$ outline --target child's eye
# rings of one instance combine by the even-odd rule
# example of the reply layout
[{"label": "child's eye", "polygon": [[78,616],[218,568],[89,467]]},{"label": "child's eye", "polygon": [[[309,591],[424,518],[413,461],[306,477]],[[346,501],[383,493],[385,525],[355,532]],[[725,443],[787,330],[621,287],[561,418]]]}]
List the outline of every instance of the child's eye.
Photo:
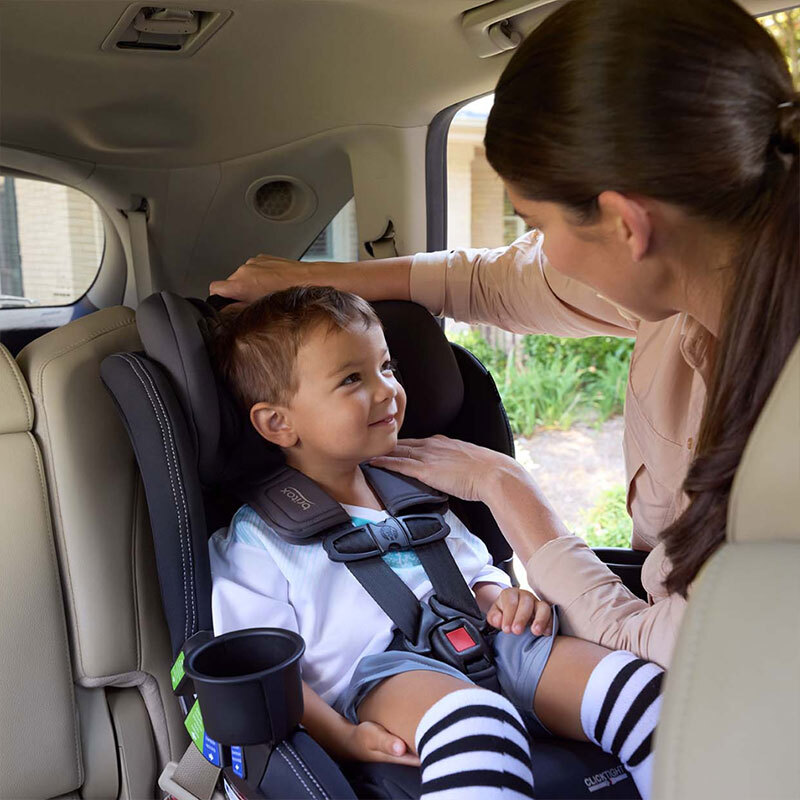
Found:
[{"label": "child's eye", "polygon": [[394,373],[397,369],[397,363],[396,359],[388,359],[382,366],[382,371],[385,372],[390,371]]},{"label": "child's eye", "polygon": [[351,373],[342,381],[341,385],[351,385],[360,381],[361,379],[360,373]]}]

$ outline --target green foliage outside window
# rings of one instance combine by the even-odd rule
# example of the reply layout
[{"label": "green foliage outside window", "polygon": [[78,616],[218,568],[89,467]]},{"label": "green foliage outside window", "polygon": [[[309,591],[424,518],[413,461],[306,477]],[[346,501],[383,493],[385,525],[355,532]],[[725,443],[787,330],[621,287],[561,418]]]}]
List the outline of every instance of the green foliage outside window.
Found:
[{"label": "green foliage outside window", "polygon": [[473,352],[491,372],[499,389],[513,431],[516,435],[529,436],[538,428],[568,429],[576,420],[600,422],[622,412],[633,340],[613,337],[591,337],[583,339],[566,339],[544,335],[519,336],[512,353],[490,345],[477,329],[472,328],[466,332],[454,334],[448,333],[449,338]]},{"label": "green foliage outside window", "polygon": [[575,531],[592,547],[630,547],[632,532],[632,521],[627,511],[626,502],[626,491],[624,486],[619,485],[603,493],[597,505],[584,513],[582,530]]},{"label": "green foliage outside window", "polygon": [[786,58],[791,73],[796,86],[800,86],[800,7],[790,9],[761,17],[757,19],[777,41]]}]

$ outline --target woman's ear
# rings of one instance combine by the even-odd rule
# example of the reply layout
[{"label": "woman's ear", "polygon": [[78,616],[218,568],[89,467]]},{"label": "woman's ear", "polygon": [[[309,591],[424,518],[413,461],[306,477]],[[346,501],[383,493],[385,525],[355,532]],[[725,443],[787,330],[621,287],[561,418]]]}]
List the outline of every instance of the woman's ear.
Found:
[{"label": "woman's ear", "polygon": [[627,247],[634,262],[639,262],[646,256],[651,245],[652,233],[652,223],[649,212],[644,204],[638,200],[615,191],[604,191],[598,197],[598,205],[603,216],[612,223],[614,232],[621,243]]},{"label": "woman's ear", "polygon": [[255,403],[250,412],[250,421],[259,434],[268,441],[283,448],[293,447],[298,441],[298,437],[291,423],[287,409],[281,406],[272,405],[265,402]]}]

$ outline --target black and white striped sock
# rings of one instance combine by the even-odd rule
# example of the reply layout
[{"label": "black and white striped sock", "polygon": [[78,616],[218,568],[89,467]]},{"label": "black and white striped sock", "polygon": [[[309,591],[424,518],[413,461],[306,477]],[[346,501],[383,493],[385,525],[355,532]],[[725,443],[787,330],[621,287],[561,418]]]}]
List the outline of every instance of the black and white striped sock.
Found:
[{"label": "black and white striped sock", "polygon": [[512,704],[499,694],[478,688],[470,688],[451,693],[434,704],[421,719],[415,735],[416,748],[420,758],[422,774],[421,800],[514,800],[533,797],[533,782],[527,733],[518,713]]},{"label": "black and white striped sock", "polygon": [[606,752],[617,756],[631,774],[643,800],[649,800],[652,775],[652,739],[659,717],[661,702],[661,687],[664,671],[661,667],[641,659],[626,651],[617,651],[610,654],[597,664],[588,681],[581,704],[581,721],[584,732],[589,739],[597,744]]}]

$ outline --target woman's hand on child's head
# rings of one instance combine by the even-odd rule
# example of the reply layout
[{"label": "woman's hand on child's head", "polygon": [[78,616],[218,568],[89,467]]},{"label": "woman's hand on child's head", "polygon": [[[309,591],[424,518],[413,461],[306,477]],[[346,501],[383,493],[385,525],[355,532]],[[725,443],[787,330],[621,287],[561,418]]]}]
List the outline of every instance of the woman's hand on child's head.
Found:
[{"label": "woman's hand on child's head", "polygon": [[487,621],[494,627],[506,633],[521,634],[528,624],[533,635],[550,635],[552,631],[552,611],[550,605],[538,599],[529,591],[513,587],[504,589],[492,605],[487,614]]},{"label": "woman's hand on child's head", "polygon": [[214,281],[210,284],[209,293],[249,303],[253,302],[266,294],[298,285],[320,285],[317,262],[301,262],[270,255],[260,254],[249,259],[235,270],[227,279]]},{"label": "woman's hand on child's head", "polygon": [[368,721],[355,725],[351,728],[345,744],[347,759],[359,761],[396,763],[412,766],[419,766],[419,758],[410,749],[401,738],[391,733],[378,723]]}]

